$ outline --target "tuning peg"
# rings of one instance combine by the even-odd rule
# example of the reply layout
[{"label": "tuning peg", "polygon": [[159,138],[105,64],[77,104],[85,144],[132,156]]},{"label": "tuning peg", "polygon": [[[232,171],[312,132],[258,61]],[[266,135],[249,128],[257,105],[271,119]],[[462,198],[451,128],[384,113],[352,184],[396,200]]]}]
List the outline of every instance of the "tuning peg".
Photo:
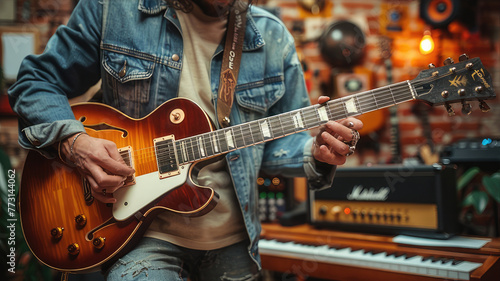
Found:
[{"label": "tuning peg", "polygon": [[479,103],[479,108],[480,108],[482,112],[487,112],[491,109],[490,108],[483,100],[480,100]]},{"label": "tuning peg", "polygon": [[464,101],[462,101],[462,110],[461,110],[463,114],[468,115],[472,112],[472,106],[468,103],[467,103]]},{"label": "tuning peg", "polygon": [[433,63],[429,63],[431,64],[428,64],[428,68],[431,69],[436,67]]},{"label": "tuning peg", "polygon": [[469,59],[469,56],[468,55],[464,53],[465,54],[460,55],[459,60],[461,62]]},{"label": "tuning peg", "polygon": [[446,104],[445,105],[446,111],[447,111],[449,116],[454,116],[455,114],[455,113],[452,107],[450,106],[452,105]]},{"label": "tuning peg", "polygon": [[444,60],[444,65],[449,65],[454,63],[454,60],[450,57],[448,57],[448,58]]}]

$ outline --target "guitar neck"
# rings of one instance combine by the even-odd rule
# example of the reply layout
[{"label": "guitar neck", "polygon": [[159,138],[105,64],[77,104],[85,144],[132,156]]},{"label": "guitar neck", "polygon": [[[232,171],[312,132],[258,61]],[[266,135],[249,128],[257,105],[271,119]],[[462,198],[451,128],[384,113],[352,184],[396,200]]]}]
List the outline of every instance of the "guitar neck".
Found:
[{"label": "guitar neck", "polygon": [[171,145],[164,146],[168,153],[176,153],[179,166],[180,165],[206,159],[239,149],[315,128],[331,120],[335,121],[388,107],[411,100],[415,98],[415,89],[409,80],[338,99],[331,100],[323,104],[312,105],[304,108],[281,114],[245,123],[214,131],[178,140],[175,140],[175,151]]}]

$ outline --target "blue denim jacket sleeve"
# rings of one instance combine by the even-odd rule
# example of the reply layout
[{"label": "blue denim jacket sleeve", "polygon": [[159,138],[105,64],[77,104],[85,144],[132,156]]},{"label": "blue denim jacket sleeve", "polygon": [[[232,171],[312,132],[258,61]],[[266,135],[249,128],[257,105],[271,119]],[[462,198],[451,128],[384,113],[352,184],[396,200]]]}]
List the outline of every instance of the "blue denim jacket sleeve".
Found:
[{"label": "blue denim jacket sleeve", "polygon": [[17,81],[8,91],[10,103],[13,109],[19,116],[19,144],[25,148],[37,150],[47,157],[55,157],[55,152],[51,145],[68,136],[78,132],[84,131],[83,125],[75,119],[67,99],[84,94],[87,89],[98,82],[100,77],[99,58],[99,47],[101,28],[102,5],[95,1],[81,1],[75,9],[67,25],[59,27],[55,34],[49,41],[42,55],[30,55],[24,59],[20,68]]}]

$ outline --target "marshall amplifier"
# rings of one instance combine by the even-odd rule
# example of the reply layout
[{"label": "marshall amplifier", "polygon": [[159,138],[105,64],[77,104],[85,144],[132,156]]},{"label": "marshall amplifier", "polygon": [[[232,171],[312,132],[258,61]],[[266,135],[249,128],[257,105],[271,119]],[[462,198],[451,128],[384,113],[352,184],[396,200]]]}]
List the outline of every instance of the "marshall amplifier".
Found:
[{"label": "marshall amplifier", "polygon": [[455,166],[427,165],[417,166],[395,165],[363,167],[353,168],[338,168],[332,187],[327,189],[316,191],[310,191],[308,195],[308,218],[311,225],[339,230],[354,231],[385,234],[401,234],[431,238],[446,239],[458,232],[456,185],[456,170]]}]

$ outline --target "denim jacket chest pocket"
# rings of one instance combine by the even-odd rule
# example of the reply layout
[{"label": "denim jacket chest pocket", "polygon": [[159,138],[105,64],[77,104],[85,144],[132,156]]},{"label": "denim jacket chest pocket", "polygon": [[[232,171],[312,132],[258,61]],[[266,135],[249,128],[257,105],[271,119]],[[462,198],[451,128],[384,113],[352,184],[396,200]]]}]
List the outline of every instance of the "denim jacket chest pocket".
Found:
[{"label": "denim jacket chest pocket", "polygon": [[102,58],[102,66],[105,71],[103,82],[107,88],[108,93],[112,93],[111,102],[112,105],[132,117],[136,117],[140,113],[142,105],[149,103],[151,82],[155,66],[154,62],[129,55],[104,50]]},{"label": "denim jacket chest pocket", "polygon": [[266,117],[268,116],[270,108],[285,94],[285,87],[282,76],[278,76],[268,79],[264,79],[260,81],[243,84],[238,86],[236,90],[235,99],[240,109],[240,116],[241,122],[247,122]]}]

